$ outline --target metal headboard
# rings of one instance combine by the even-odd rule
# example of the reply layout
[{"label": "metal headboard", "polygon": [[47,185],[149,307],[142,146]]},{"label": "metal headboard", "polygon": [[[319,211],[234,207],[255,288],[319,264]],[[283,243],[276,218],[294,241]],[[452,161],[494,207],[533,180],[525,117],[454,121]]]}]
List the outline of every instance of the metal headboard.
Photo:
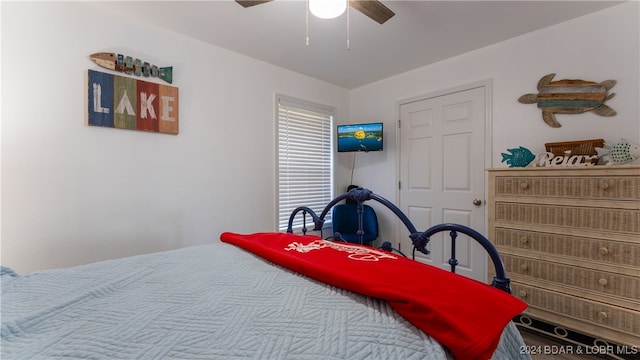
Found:
[{"label": "metal headboard", "polygon": [[[449,231],[449,236],[451,240],[451,258],[447,261],[451,267],[451,272],[455,272],[458,261],[456,257],[456,240],[459,233],[465,234],[479,243],[489,255],[495,269],[495,274],[491,285],[506,292],[511,294],[510,281],[506,276],[506,270],[497,250],[489,240],[478,232],[466,226],[458,224],[441,224],[433,226],[422,232],[417,231],[415,227],[409,219],[399,208],[389,201],[367,189],[361,188],[356,188],[340,195],[327,204],[319,216],[311,209],[305,206],[298,207],[291,214],[288,222],[287,233],[293,233],[293,222],[297,214],[302,212],[303,216],[302,232],[306,235],[307,231],[306,216],[311,216],[314,226],[313,231],[320,231],[320,236],[323,237],[323,227],[326,215],[339,202],[346,199],[355,201],[357,205],[359,224],[357,233],[361,241],[364,233],[363,228],[363,202],[370,200],[375,200],[391,210],[402,222],[408,230],[413,247],[412,256],[414,260],[416,251],[426,254],[430,253],[427,247],[431,237],[438,232]],[[390,242],[385,242],[381,248],[388,251],[396,250],[391,248]]]}]

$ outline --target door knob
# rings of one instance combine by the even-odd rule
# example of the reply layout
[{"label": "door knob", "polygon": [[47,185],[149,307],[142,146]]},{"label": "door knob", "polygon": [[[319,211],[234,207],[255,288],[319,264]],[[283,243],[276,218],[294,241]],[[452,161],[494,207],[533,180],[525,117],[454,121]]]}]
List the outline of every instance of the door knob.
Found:
[{"label": "door knob", "polygon": [[482,205],[482,200],[477,198],[475,199],[474,199],[472,203],[474,204],[472,205],[478,206]]}]

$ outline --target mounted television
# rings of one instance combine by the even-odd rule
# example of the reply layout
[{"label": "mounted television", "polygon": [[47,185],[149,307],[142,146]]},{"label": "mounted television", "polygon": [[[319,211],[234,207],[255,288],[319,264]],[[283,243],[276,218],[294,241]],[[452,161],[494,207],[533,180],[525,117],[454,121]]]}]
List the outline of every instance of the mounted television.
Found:
[{"label": "mounted television", "polygon": [[383,123],[368,123],[364,124],[359,124],[337,125],[337,152],[347,152],[362,151],[366,152],[373,151],[383,151]]}]

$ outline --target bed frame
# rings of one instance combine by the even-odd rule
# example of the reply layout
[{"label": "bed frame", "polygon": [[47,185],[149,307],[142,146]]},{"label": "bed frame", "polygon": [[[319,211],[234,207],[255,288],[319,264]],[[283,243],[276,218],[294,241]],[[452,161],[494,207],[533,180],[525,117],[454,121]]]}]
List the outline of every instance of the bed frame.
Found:
[{"label": "bed frame", "polygon": [[[308,232],[307,223],[307,214],[311,217],[314,224],[313,231],[320,231],[320,236],[324,238],[323,233],[323,227],[327,213],[339,202],[346,199],[355,201],[357,205],[359,224],[357,233],[362,241],[363,232],[363,202],[370,200],[375,200],[391,210],[402,222],[408,230],[413,245],[412,256],[414,260],[416,251],[426,254],[431,253],[427,248],[431,236],[439,232],[448,231],[451,242],[451,258],[447,261],[451,267],[451,272],[455,272],[458,261],[456,257],[456,239],[459,233],[465,234],[479,243],[489,255],[495,269],[495,273],[491,285],[506,292],[511,294],[510,280],[506,276],[504,265],[495,247],[486,237],[474,230],[464,225],[447,223],[435,225],[424,231],[418,231],[409,219],[399,208],[389,201],[367,189],[361,188],[355,188],[334,198],[323,210],[319,216],[311,209],[305,206],[298,207],[291,214],[288,222],[287,233],[293,233],[293,221],[298,213],[302,213],[303,219],[302,232],[304,236]],[[380,248],[387,251],[395,251],[406,257],[403,253],[396,249],[392,248],[390,242],[384,242]]]}]

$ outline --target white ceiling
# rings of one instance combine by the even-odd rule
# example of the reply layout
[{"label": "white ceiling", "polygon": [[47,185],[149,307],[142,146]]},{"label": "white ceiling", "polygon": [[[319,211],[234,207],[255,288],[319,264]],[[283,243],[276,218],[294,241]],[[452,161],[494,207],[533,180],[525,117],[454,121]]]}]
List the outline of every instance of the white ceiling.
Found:
[{"label": "white ceiling", "polygon": [[381,25],[352,9],[350,13],[349,39],[350,49],[347,49],[347,13],[335,19],[322,20],[310,15],[308,22],[309,46],[306,45],[306,1],[275,1],[245,9],[231,0],[219,1],[120,1],[89,2],[96,6],[117,12],[190,37],[349,89],[354,88],[536,30],[615,5],[620,1],[407,1],[382,0],[397,15]]}]

